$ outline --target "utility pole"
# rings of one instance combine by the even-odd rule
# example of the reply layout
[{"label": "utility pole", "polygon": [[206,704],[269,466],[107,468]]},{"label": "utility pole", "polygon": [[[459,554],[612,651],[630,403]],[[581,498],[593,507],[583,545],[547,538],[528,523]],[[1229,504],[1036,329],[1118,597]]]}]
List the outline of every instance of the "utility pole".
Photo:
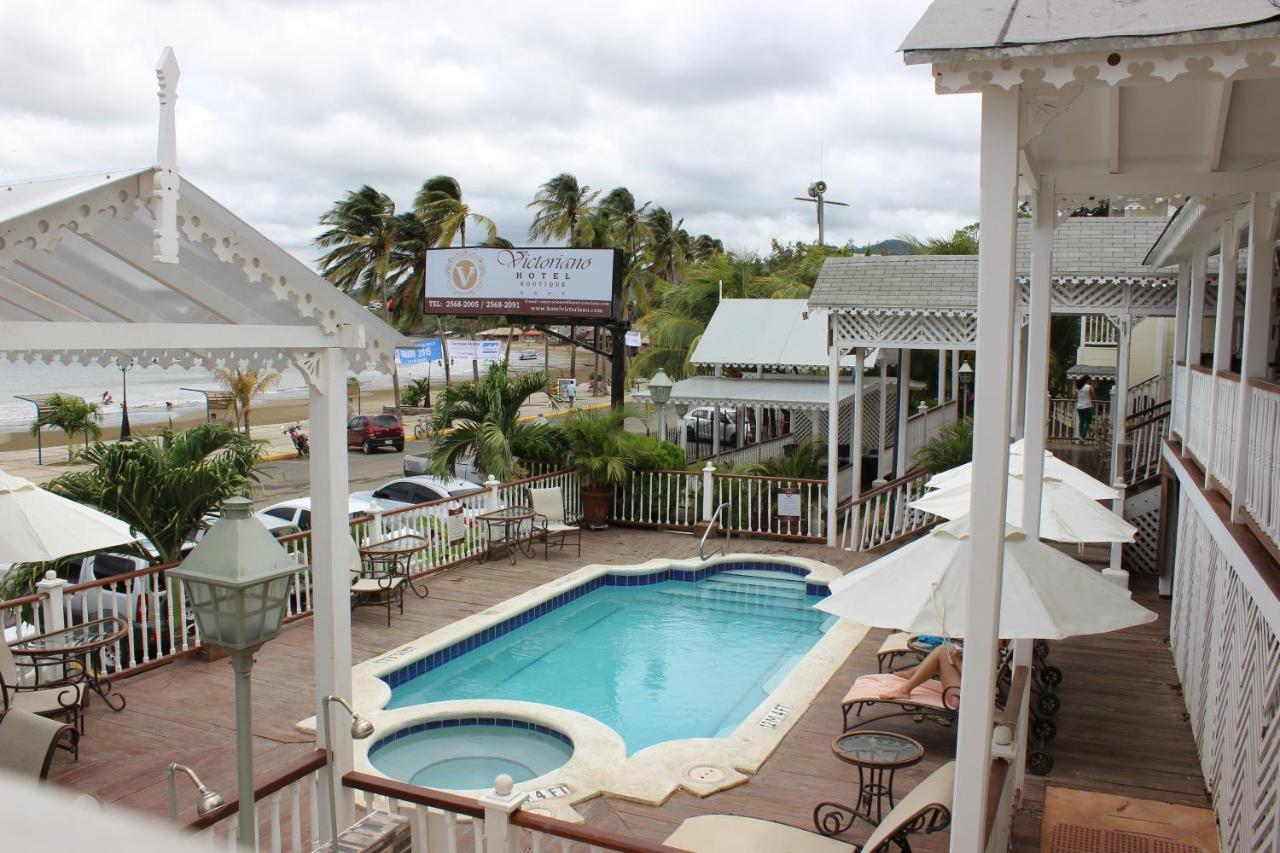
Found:
[{"label": "utility pole", "polygon": [[809,197],[794,197],[795,199],[804,202],[816,204],[816,212],[818,232],[818,245],[825,245],[824,224],[824,208],[827,204],[848,207],[848,203],[826,200],[825,195],[827,188],[825,181],[819,180],[810,184],[807,191]]}]

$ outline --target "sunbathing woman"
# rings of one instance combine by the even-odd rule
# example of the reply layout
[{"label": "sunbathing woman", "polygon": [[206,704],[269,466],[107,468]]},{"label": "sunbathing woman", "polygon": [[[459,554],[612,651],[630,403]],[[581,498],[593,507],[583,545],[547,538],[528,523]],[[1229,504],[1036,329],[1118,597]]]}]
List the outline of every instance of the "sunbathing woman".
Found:
[{"label": "sunbathing woman", "polygon": [[914,668],[896,673],[905,680],[901,686],[882,695],[882,699],[892,701],[909,699],[913,690],[936,676],[941,682],[945,704],[954,710],[959,708],[962,658],[963,651],[959,645],[949,642],[944,642],[931,652]]}]

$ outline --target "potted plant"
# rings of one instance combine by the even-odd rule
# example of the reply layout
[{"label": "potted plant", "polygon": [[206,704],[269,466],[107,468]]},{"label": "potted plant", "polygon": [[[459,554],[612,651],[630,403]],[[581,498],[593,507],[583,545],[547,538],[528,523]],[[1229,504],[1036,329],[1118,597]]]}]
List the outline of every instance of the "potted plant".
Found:
[{"label": "potted plant", "polygon": [[624,438],[624,423],[629,414],[628,410],[624,407],[613,409],[577,410],[565,421],[564,428],[568,443],[567,466],[578,474],[585,522],[589,528],[602,528],[606,526],[614,488],[625,481],[633,461],[631,448]]}]

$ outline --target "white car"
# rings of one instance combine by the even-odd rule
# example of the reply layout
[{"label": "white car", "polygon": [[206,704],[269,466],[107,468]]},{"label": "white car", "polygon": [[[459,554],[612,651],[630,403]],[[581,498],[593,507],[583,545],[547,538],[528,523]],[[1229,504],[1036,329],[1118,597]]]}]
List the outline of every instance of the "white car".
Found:
[{"label": "white car", "polygon": [[[311,529],[311,500],[309,496],[279,502],[256,512],[255,515],[273,535],[278,538],[298,532],[304,532]],[[369,515],[378,508],[373,501],[366,499],[359,499],[353,494],[348,500],[348,510],[349,520]]]},{"label": "white car", "polygon": [[444,479],[439,477],[422,475],[397,478],[372,491],[360,491],[351,493],[351,500],[369,501],[376,504],[385,511],[393,510],[428,502],[447,499],[482,489],[482,485],[459,478]]},{"label": "white car", "polygon": [[[686,435],[689,440],[710,442],[713,438],[712,425],[715,418],[715,409],[711,407],[700,407],[690,410],[684,417]],[[736,410],[731,408],[722,408],[720,412],[720,437],[722,443],[729,444],[734,442],[737,430],[736,425]]]}]

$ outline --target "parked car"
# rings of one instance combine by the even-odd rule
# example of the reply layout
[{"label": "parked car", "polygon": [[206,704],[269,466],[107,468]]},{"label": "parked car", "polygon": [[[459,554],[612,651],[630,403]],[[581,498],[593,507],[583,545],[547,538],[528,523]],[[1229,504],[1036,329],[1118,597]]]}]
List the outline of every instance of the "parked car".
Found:
[{"label": "parked car", "polygon": [[[258,511],[254,514],[276,538],[311,529],[311,500],[309,496],[278,502]],[[353,496],[348,498],[348,515],[351,520],[371,514],[377,508],[374,501],[357,499]]]},{"label": "parked car", "polygon": [[479,484],[462,479],[447,479],[431,476],[410,476],[392,480],[375,490],[353,492],[350,496],[352,500],[363,500],[372,501],[385,511],[458,496],[483,488]]},{"label": "parked car", "polygon": [[[455,461],[452,474],[456,479],[479,483],[483,482],[485,477],[475,464],[474,455],[465,454],[459,456]],[[425,453],[418,454],[406,454],[402,461],[402,469],[405,477],[409,477],[430,474],[431,458]]]},{"label": "parked car", "polygon": [[519,354],[518,359],[520,361],[535,361],[540,360],[541,356],[540,354],[532,351],[524,351]]},{"label": "parked car", "polygon": [[347,448],[358,447],[366,454],[371,454],[382,448],[391,447],[397,452],[404,451],[405,437],[403,425],[397,415],[384,413],[375,415],[357,415],[349,421],[347,431]]},{"label": "parked car", "polygon": [[[691,410],[684,416],[686,435],[689,440],[704,441],[713,441],[712,424],[715,418],[715,409],[711,407],[699,407]],[[722,443],[734,443],[737,434],[735,409],[728,408],[720,410],[720,436]]]},{"label": "parked car", "polygon": [[[114,615],[131,622],[132,654],[134,660],[141,661],[148,655],[154,657],[170,652],[168,625],[171,617],[164,580],[155,574],[132,577],[127,576],[148,567],[148,561],[130,553],[102,552],[82,558],[74,583],[83,584],[120,577],[120,580],[67,595],[70,623],[77,624]],[[175,631],[175,642],[180,642],[180,637],[195,630],[194,614],[188,611],[182,631]],[[104,661],[109,668],[115,665],[115,648],[104,649]],[[121,640],[120,654],[128,659],[131,654],[126,640]],[[76,572],[73,564],[67,571]]]}]

